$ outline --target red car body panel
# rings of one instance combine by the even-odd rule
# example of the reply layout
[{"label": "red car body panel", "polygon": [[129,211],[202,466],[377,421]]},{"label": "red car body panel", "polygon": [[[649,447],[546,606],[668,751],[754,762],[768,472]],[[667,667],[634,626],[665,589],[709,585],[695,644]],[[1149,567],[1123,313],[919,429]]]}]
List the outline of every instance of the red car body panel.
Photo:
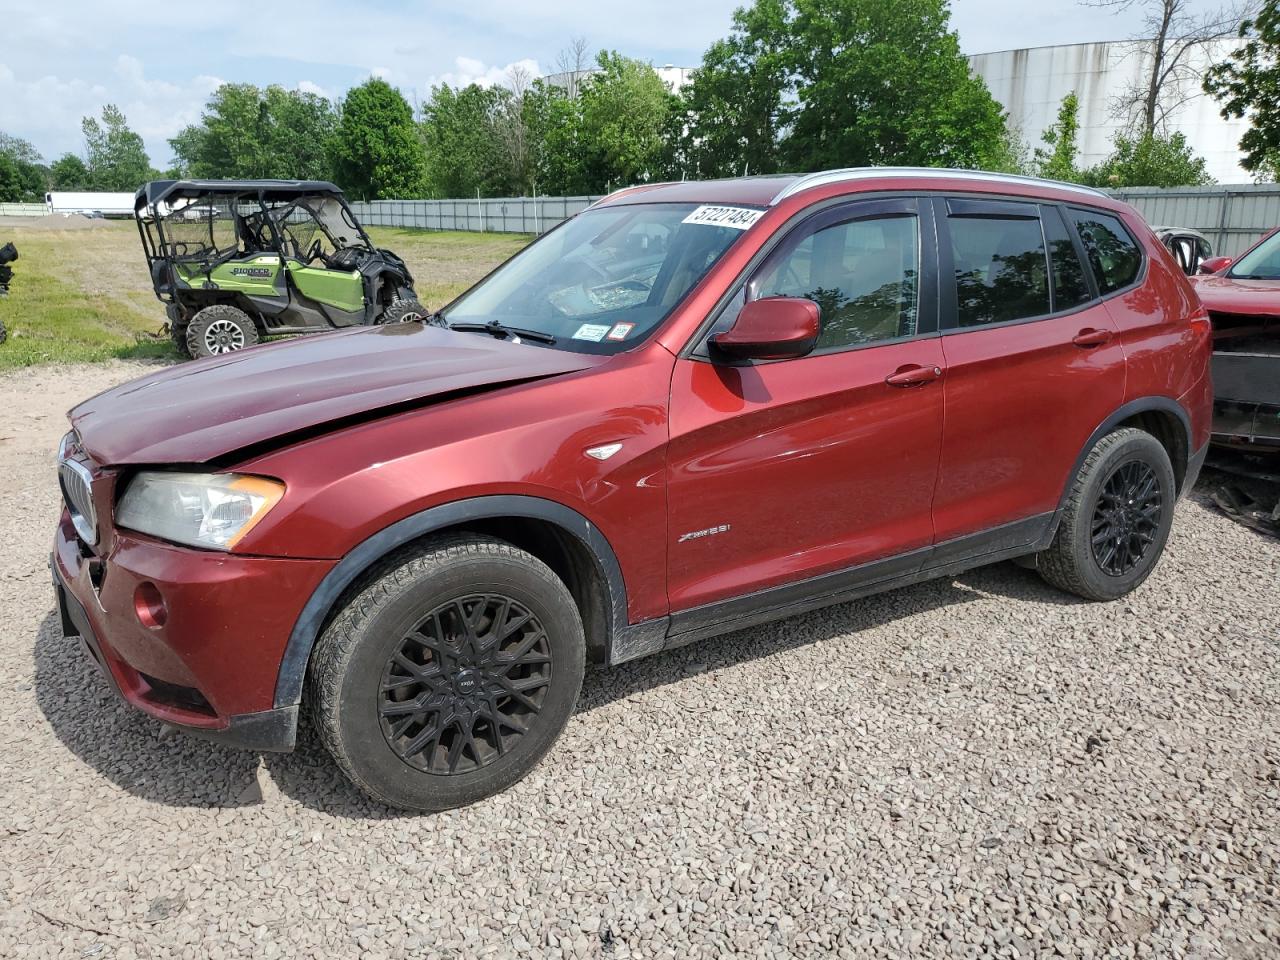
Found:
[{"label": "red car body panel", "polygon": [[1223,274],[1192,277],[1196,293],[1207,309],[1216,312],[1254,316],[1259,315],[1280,316],[1280,280],[1256,280],[1236,279]]},{"label": "red car body panel", "polygon": [[[471,397],[434,408],[417,409],[320,436],[239,464],[237,470],[281,478],[299,509],[270,514],[251,532],[253,553],[278,556],[341,557],[360,542],[408,516],[449,501],[498,494],[533,496],[559,503],[590,517],[612,544],[628,583],[628,616],[633,622],[665,614],[666,519],[665,459],[671,355],[653,343],[641,351],[619,355],[578,374]],[[584,455],[588,448],[615,442],[624,444],[619,454],[603,462]],[[477,421],[491,426],[478,434]]]},{"label": "red car body panel", "polygon": [[[387,532],[449,505],[513,496],[573,511],[567,536],[600,535],[621,577],[609,586],[622,628],[647,629],[644,653],[663,647],[672,616],[899,556],[904,574],[919,570],[935,546],[1026,519],[1049,521],[1092,437],[1127,404],[1177,406],[1191,424],[1190,454],[1207,442],[1210,416],[1209,338],[1196,297],[1161,245],[1127,205],[1044,183],[1004,182],[938,173],[889,172],[852,181],[834,179],[777,199],[792,177],[644,187],[625,192],[604,203],[690,202],[755,206],[765,210],[647,340],[612,356],[575,353],[420,326],[362,328],[172,368],[101,394],[72,411],[71,419],[92,462],[102,541],[91,550],[79,543],[65,511],[53,553],[58,580],[99,639],[109,671],[126,697],[150,713],[192,727],[217,727],[235,716],[298,706],[281,696],[285,661],[301,670],[325,612],[324,585]],[[689,355],[706,322],[766,248],[823,203],[878,194],[930,195],[955,193],[1085,204],[1120,215],[1147,251],[1148,274],[1130,291],[1048,319],[938,334],[766,364],[730,366]],[[285,496],[229,554],[195,550],[115,529],[112,519],[121,484],[136,465],[199,464],[282,479]],[[202,693],[210,710],[192,715],[159,700],[142,675]],[[140,624],[133,597],[144,582],[156,586],[171,614],[161,629]],[[938,370],[936,378],[904,388],[885,379],[908,366]],[[1107,342],[1073,343],[1083,330],[1111,333]],[[601,461],[585,451],[617,442],[621,450]]]},{"label": "red car body panel", "polygon": [[104,392],[74,408],[70,418],[91,458],[101,464],[201,463],[259,443],[355,417],[365,418],[379,411],[505,383],[531,380],[591,367],[602,358],[502,343],[485,337],[452,333],[436,327],[397,324],[353,329],[242,351],[168,368]]},{"label": "red car body panel", "polygon": [[947,422],[934,505],[937,540],[942,541],[1057,509],[1064,480],[1093,430],[1123,403],[1125,394],[1125,352],[1116,340],[1084,349],[1071,341],[1082,330],[1115,330],[1105,305],[1097,304],[1081,311],[1036,322],[969,330],[942,337],[946,363],[944,390]]},{"label": "red car body panel", "polygon": [[[68,590],[78,597],[98,640],[102,661],[120,691],[131,703],[169,722],[211,729],[225,727],[228,717],[271,710],[279,665],[289,633],[306,600],[333,566],[332,561],[301,561],[239,556],[187,549],[121,532],[101,558],[107,572],[98,589],[91,582],[90,562],[81,555],[69,517],[63,513],[53,559]],[[162,627],[143,626],[135,612],[135,592],[141,584],[153,584],[164,597],[168,614]],[[186,709],[155,695],[144,674],[174,685],[197,688],[210,704],[213,711]]]},{"label": "red car body panel", "polygon": [[[937,337],[883,347],[834,353],[754,367],[727,367],[685,359],[677,363],[671,389],[669,526],[673,552],[667,588],[675,611],[927,546],[934,539],[931,514],[943,421],[942,392],[935,388],[894,388],[884,378],[907,365],[938,366],[944,361]],[[695,535],[727,524],[725,534]]]}]

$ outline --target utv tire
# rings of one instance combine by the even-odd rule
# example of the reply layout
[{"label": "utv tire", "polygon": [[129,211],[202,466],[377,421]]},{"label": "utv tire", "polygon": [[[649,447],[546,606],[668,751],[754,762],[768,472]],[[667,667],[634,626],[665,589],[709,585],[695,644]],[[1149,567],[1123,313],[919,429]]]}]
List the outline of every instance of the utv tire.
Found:
[{"label": "utv tire", "polygon": [[379,322],[385,324],[408,322],[424,322],[429,315],[429,311],[416,299],[394,299],[384,311]]},{"label": "utv tire", "polygon": [[505,542],[472,534],[438,538],[388,558],[327,626],[316,645],[308,671],[307,702],[311,721],[338,766],[358,788],[383,803],[410,810],[437,811],[468,804],[512,786],[535,766],[561,733],[577,702],[584,669],[585,645],[579,612],[565,584],[539,559]]},{"label": "utv tire", "polygon": [[251,317],[242,310],[227,304],[216,304],[204,308],[195,314],[187,327],[186,342],[190,355],[198,359],[233,352],[256,344],[259,340],[257,329]]},{"label": "utv tire", "polygon": [[177,323],[177,324],[170,322],[170,335],[175,348],[181,357],[188,358],[192,356],[188,345],[187,338],[189,323]]},{"label": "utv tire", "polygon": [[1122,428],[1101,439],[1090,452],[1072,482],[1053,544],[1038,556],[1037,569],[1048,583],[1089,600],[1112,600],[1131,592],[1151,574],[1162,552],[1170,532],[1177,493],[1175,477],[1166,450],[1152,435],[1134,428]]}]

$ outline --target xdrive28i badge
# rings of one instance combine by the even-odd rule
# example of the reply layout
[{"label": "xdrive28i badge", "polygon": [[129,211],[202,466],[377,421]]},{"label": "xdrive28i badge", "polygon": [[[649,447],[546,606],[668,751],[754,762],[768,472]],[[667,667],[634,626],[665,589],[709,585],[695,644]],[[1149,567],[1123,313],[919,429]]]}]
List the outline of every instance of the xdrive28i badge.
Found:
[{"label": "xdrive28i badge", "polygon": [[272,270],[266,267],[246,266],[238,266],[231,269],[232,276],[241,276],[253,278],[270,278],[272,275]]}]

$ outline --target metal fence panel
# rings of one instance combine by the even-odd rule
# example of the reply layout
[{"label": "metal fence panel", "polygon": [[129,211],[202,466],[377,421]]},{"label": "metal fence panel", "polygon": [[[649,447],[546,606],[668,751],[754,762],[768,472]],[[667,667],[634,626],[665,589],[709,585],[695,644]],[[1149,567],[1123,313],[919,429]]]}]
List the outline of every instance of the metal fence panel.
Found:
[{"label": "metal fence panel", "polygon": [[418,229],[541,234],[583,210],[601,197],[595,196],[578,197],[496,198],[475,199],[354,201],[351,205],[356,217],[366,226],[407,227]]},{"label": "metal fence panel", "polygon": [[1169,226],[1188,227],[1205,233],[1217,253],[1235,257],[1269,230],[1280,224],[1280,184],[1251,184],[1169,188],[1134,188],[1112,191],[1112,195],[1133,205],[1152,226]]},{"label": "metal fence panel", "polygon": [[0,203],[0,216],[31,217],[48,215],[49,210],[45,203]]},{"label": "metal fence panel", "polygon": [[[1134,188],[1112,191],[1112,195],[1131,203],[1151,225],[1188,227],[1207,234],[1217,253],[1235,256],[1270,229],[1280,224],[1280,184],[1168,188]],[[541,234],[600,200],[599,196],[423,200],[387,200],[351,203],[356,215],[365,225],[404,227],[419,229]]]}]

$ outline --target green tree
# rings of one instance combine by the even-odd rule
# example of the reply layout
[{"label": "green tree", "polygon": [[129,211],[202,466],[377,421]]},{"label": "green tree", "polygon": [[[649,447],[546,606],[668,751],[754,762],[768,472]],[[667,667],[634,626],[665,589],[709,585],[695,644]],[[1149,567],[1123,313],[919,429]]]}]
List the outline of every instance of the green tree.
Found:
[{"label": "green tree", "polygon": [[89,189],[90,178],[88,168],[83,159],[77,155],[69,152],[64,154],[51,164],[50,169],[51,189],[66,191],[81,191]]},{"label": "green tree", "polygon": [[427,186],[426,154],[410,106],[401,93],[384,80],[372,78],[348,92],[342,106],[341,117],[334,137],[333,150],[335,173],[340,184],[358,199],[411,198],[424,196]]},{"label": "green tree", "polygon": [[781,149],[784,162],[791,169],[810,170],[849,165],[894,164],[960,167],[987,166],[1006,128],[1003,113],[981,80],[971,75],[956,35],[950,28],[947,0],[793,0],[794,14],[790,30],[798,109]]},{"label": "green tree", "polygon": [[443,198],[474,197],[478,191],[485,196],[508,196],[514,189],[511,165],[499,133],[499,119],[509,117],[511,92],[500,87],[482,87],[474,83],[459,90],[445,84],[434,88],[422,112],[421,132],[426,151],[428,192],[433,196]]},{"label": "green tree", "polygon": [[41,156],[31,143],[21,138],[0,131],[0,202],[38,202],[43,201],[48,178]]},{"label": "green tree", "polygon": [[1091,185],[1115,188],[1137,186],[1165,187],[1203,185],[1214,182],[1207,171],[1204,159],[1194,153],[1181,132],[1166,136],[1156,134],[1131,137],[1120,135],[1115,138],[1111,155],[1099,165],[1081,173],[1080,181]]},{"label": "green tree", "polygon": [[9,154],[0,153],[0,202],[37,202],[43,199],[42,181],[31,176],[32,172],[38,169],[16,160]]},{"label": "green tree", "polygon": [[[566,88],[536,79],[525,95],[522,110],[530,143],[531,189],[543,195],[580,195],[592,192],[587,170],[581,101]],[[581,88],[583,77],[574,83],[574,90]]]},{"label": "green tree", "polygon": [[1077,165],[1079,122],[1079,102],[1076,94],[1073,90],[1065,96],[1061,102],[1055,123],[1045,130],[1041,138],[1050,149],[1036,148],[1032,162],[1032,169],[1037,176],[1064,181],[1076,181],[1080,175]]},{"label": "green tree", "polygon": [[1280,0],[1265,0],[1257,16],[1242,21],[1238,34],[1245,42],[1228,59],[1209,70],[1203,84],[1205,91],[1220,101],[1224,118],[1248,118],[1251,125],[1238,143],[1244,154],[1242,166],[1261,179],[1280,180]]},{"label": "green tree", "polygon": [[585,186],[592,192],[649,181],[660,173],[666,149],[664,135],[668,129],[668,117],[677,107],[677,102],[650,64],[625,57],[613,51],[603,51],[597,57],[597,70],[583,82],[579,99],[581,114],[581,144],[584,150]]},{"label": "green tree", "polygon": [[758,0],[735,14],[731,36],[712,45],[682,97],[683,131],[678,158],[694,176],[787,170],[805,171],[851,165],[896,164],[967,167],[1007,167],[1019,161],[1002,112],[981,80],[971,75],[950,25],[947,0]]},{"label": "green tree", "polygon": [[82,119],[82,131],[85,139],[89,185],[92,190],[115,191],[133,191],[151,177],[152,170],[142,137],[128,127],[125,115],[113,103],[103,106],[101,122],[91,116]]},{"label": "green tree", "polygon": [[788,4],[783,0],[758,0],[752,6],[735,10],[730,37],[713,43],[681,94],[676,127],[670,134],[670,142],[679,149],[679,159],[670,165],[691,177],[737,176],[744,172],[769,173],[779,170],[779,138],[786,121],[785,100],[791,71],[792,53],[789,41]]},{"label": "green tree", "polygon": [[25,139],[0,131],[0,154],[6,154],[17,162],[38,166],[43,165],[43,158],[33,145]]},{"label": "green tree", "polygon": [[181,170],[188,176],[207,178],[243,178],[326,179],[331,175],[330,146],[337,123],[337,112],[325,97],[272,85],[262,90],[251,84],[223,84],[210,96],[198,124],[187,126],[169,141]]}]

